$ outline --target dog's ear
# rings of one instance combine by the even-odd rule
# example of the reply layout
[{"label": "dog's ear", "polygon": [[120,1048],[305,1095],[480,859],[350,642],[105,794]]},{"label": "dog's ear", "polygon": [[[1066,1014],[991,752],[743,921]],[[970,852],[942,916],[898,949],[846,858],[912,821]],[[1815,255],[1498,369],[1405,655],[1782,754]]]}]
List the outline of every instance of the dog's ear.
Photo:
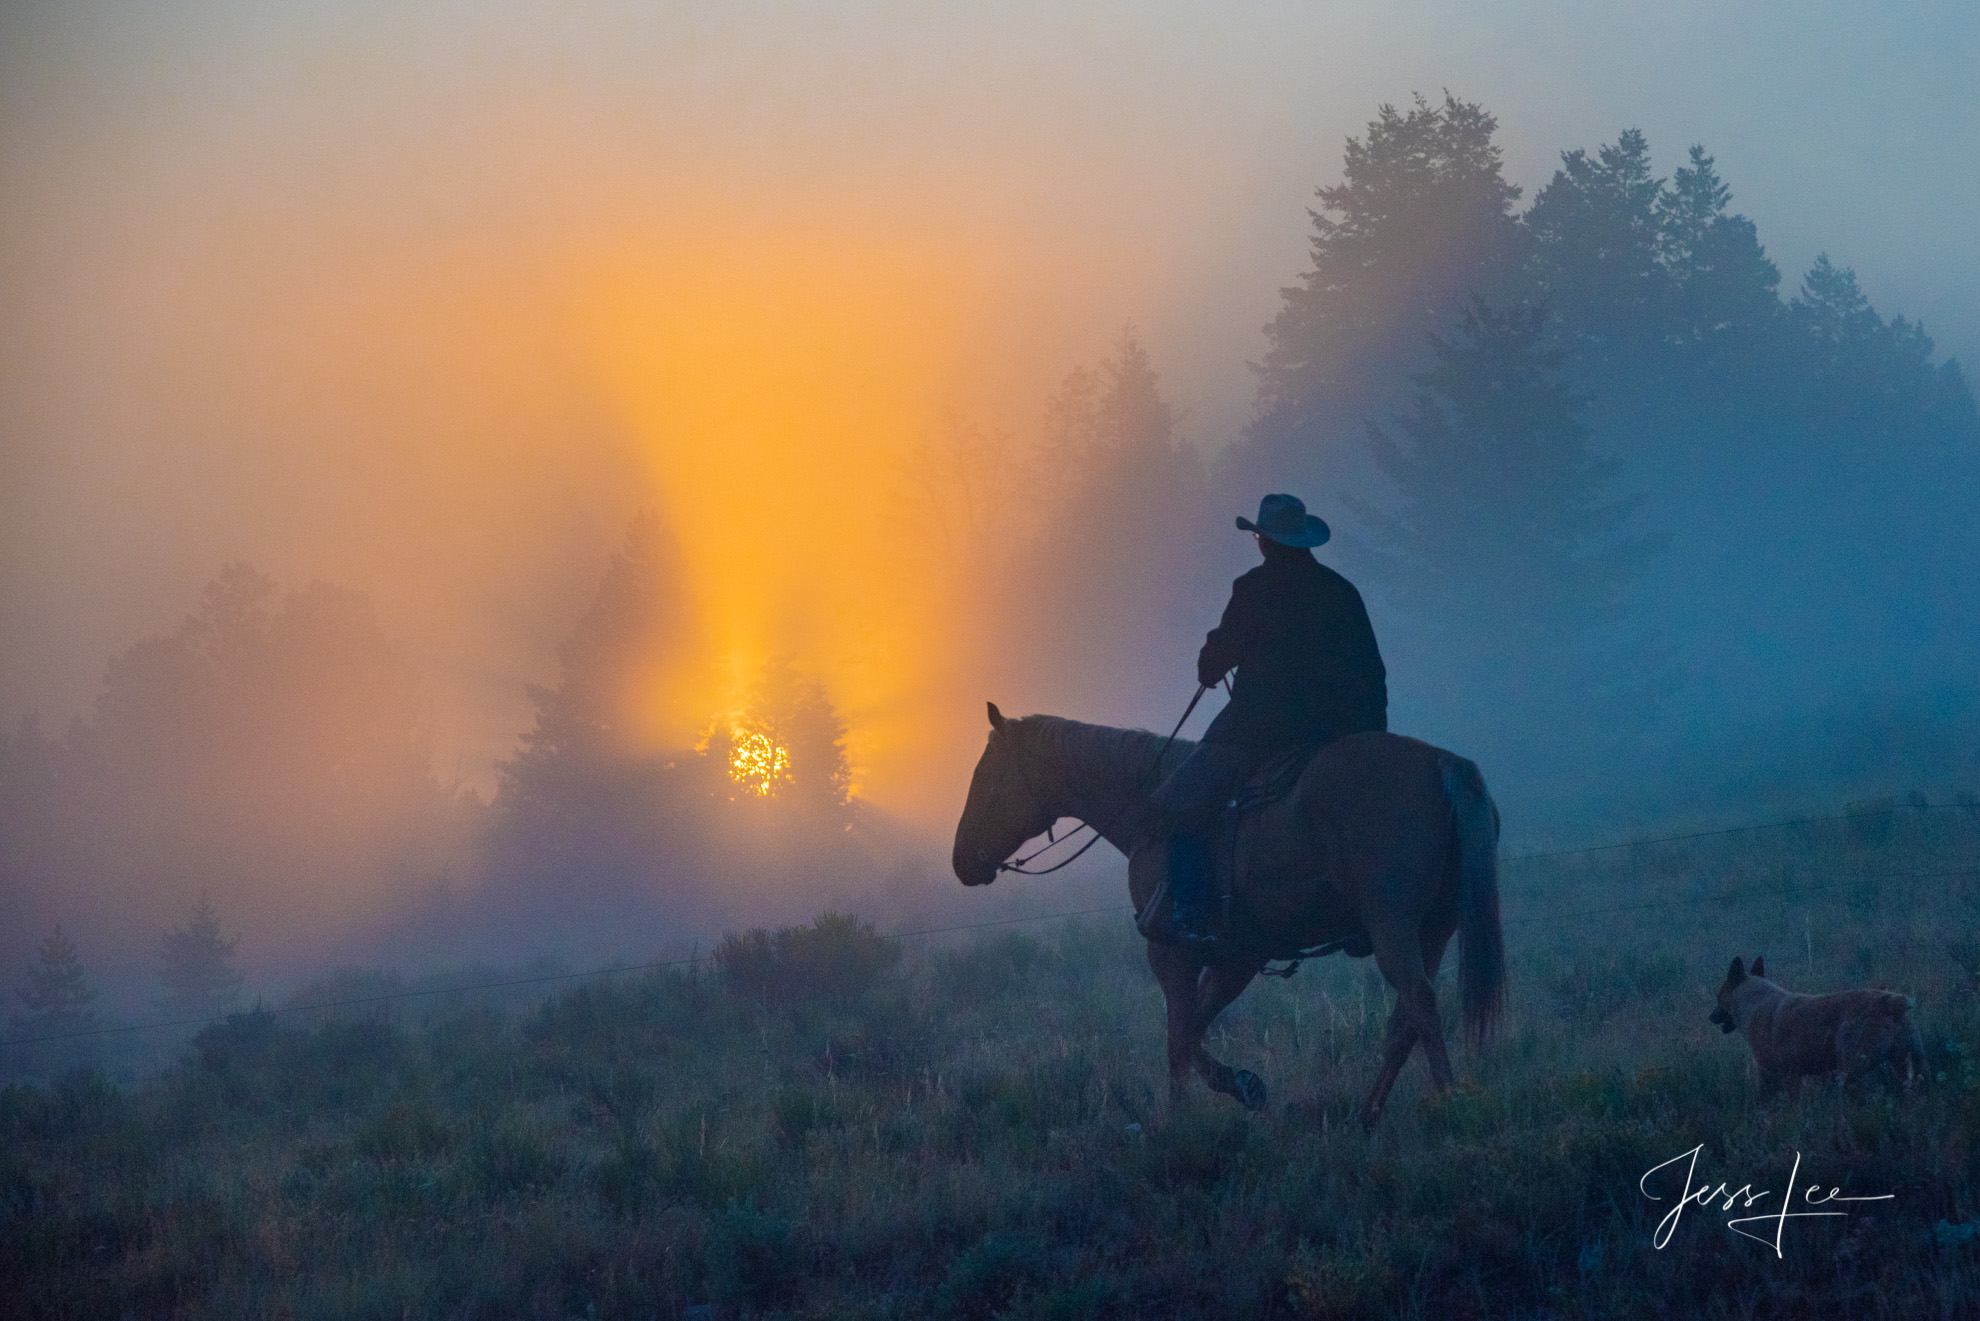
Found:
[{"label": "dog's ear", "polygon": [[1741,957],[1735,956],[1731,962],[1730,968],[1727,977],[1727,986],[1735,986],[1745,979],[1746,973]]},{"label": "dog's ear", "polygon": [[989,722],[993,730],[1002,728],[1007,720],[994,702],[988,702],[987,706]]},{"label": "dog's ear", "polygon": [[1751,975],[1755,977],[1764,977],[1764,955],[1756,956],[1751,969]]}]

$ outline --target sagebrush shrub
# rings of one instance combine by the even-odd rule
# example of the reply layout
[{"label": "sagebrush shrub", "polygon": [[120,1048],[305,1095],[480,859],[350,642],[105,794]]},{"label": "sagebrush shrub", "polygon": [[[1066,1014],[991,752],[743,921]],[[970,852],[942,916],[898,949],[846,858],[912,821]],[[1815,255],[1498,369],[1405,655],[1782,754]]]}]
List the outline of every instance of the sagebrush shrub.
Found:
[{"label": "sagebrush shrub", "polygon": [[713,952],[718,974],[730,991],[771,1004],[786,1005],[813,1002],[843,1006],[856,1000],[901,960],[899,941],[880,936],[871,924],[850,915],[827,911],[807,926],[784,928],[773,933],[761,928],[726,935]]}]

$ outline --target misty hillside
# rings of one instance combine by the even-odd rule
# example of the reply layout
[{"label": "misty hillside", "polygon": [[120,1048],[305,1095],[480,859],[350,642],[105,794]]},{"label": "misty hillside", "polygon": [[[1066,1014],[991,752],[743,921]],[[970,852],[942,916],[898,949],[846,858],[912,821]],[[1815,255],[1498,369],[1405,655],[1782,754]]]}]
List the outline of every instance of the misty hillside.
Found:
[{"label": "misty hillside", "polygon": [[[728,928],[888,894],[904,915],[942,902],[944,833],[972,757],[982,702],[1164,728],[1188,693],[1189,661],[1247,547],[1228,524],[1266,489],[1302,490],[1338,531],[1324,552],[1365,589],[1390,673],[1391,727],[1458,748],[1484,766],[1514,840],[1586,839],[1911,793],[1940,801],[1980,786],[1973,664],[1980,426],[1965,376],[1913,322],[1872,309],[1848,269],[1822,256],[1790,291],[1703,147],[1660,174],[1643,133],[1572,151],[1530,200],[1504,177],[1495,119],[1481,106],[1449,96],[1380,110],[1317,198],[1309,266],[1293,274],[1258,366],[1256,420],[1225,449],[1192,438],[1148,348],[1131,331],[1031,407],[1036,424],[1018,433],[959,415],[922,435],[886,478],[898,514],[857,579],[865,652],[811,648],[801,610],[754,653],[724,646],[694,546],[664,507],[637,516],[602,573],[594,560],[567,585],[562,631],[492,782],[462,782],[431,725],[438,682],[358,591],[323,583],[287,589],[243,562],[222,568],[178,627],[113,655],[89,712],[58,732],[29,719],[0,740],[0,907],[12,967],[57,923],[92,952],[126,1006],[142,1002],[155,940],[204,896],[263,960],[594,958],[686,947]],[[918,784],[906,821],[886,796],[905,776]],[[773,561],[802,562],[805,549],[771,543]]]}]

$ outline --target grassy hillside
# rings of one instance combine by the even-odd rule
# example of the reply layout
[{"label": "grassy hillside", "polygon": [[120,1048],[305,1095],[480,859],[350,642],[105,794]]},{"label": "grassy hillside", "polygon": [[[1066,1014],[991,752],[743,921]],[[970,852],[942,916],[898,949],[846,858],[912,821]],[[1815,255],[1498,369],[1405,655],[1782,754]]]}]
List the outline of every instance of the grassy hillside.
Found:
[{"label": "grassy hillside", "polygon": [[[729,940],[711,963],[578,985],[528,1008],[452,1010],[423,1020],[259,1012],[206,1029],[177,1066],[128,1091],[82,1075],[0,1094],[0,1313],[11,1317],[1428,1316],[1952,1317],[1980,1308],[1980,999],[1964,988],[1980,948],[1980,813],[1876,807],[1840,822],[1506,863],[1503,880],[1514,999],[1498,1043],[1459,1065],[1467,1085],[1439,1101],[1413,1060],[1377,1133],[1352,1125],[1390,999],[1369,961],[1328,960],[1250,990],[1211,1036],[1212,1052],[1267,1079],[1274,1103],[1259,1117],[1201,1091],[1177,1114],[1162,1113],[1160,999],[1126,919],[993,932],[954,946],[884,941],[845,919]],[[1799,990],[1879,983],[1913,992],[1935,1082],[1917,1095],[1811,1087],[1794,1099],[1758,1099],[1743,1044],[1705,1022],[1727,961],[1765,951],[1775,978]],[[1785,1225],[1780,1253],[1725,1228],[1737,1211],[1689,1207],[1661,1251],[1652,1241],[1683,1180],[1638,1189],[1645,1171],[1700,1144],[1699,1179],[1779,1190],[1799,1152],[1800,1182],[1895,1198]]]}]

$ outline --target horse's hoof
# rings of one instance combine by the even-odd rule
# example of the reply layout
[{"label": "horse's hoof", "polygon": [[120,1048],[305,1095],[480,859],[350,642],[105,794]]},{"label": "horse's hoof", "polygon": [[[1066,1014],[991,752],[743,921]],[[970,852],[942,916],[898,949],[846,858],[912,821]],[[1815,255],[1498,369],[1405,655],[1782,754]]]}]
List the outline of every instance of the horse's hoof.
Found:
[{"label": "horse's hoof", "polygon": [[1263,1112],[1268,1103],[1268,1090],[1266,1084],[1251,1071],[1239,1069],[1232,1076],[1233,1094],[1249,1112]]}]

